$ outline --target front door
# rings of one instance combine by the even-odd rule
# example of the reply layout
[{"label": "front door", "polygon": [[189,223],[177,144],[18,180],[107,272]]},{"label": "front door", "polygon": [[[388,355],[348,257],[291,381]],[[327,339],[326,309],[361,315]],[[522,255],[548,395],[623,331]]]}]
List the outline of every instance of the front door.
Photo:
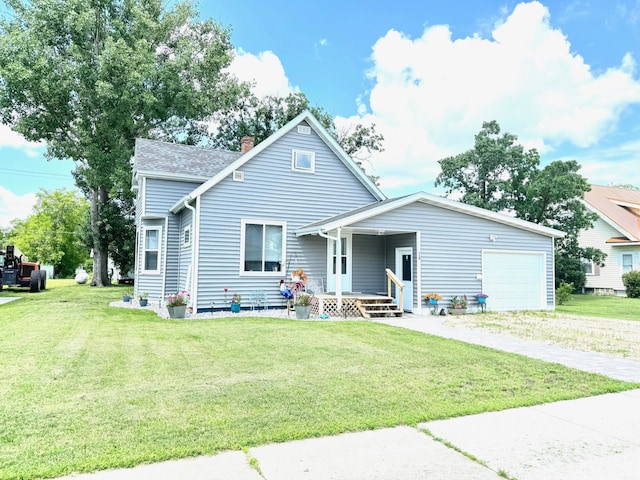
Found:
[{"label": "front door", "polygon": [[336,242],[330,239],[327,240],[328,254],[327,253],[328,263],[328,291],[332,292],[336,292],[336,272],[339,267],[342,275],[341,282],[342,292],[348,292],[352,291],[352,264],[351,260],[352,256],[352,236],[349,234],[343,234],[341,237],[341,253],[340,258],[337,258],[337,253]]},{"label": "front door", "polygon": [[[400,248],[396,248],[396,265],[395,274],[404,284],[402,309],[406,311],[413,311],[413,283],[412,279],[413,275],[413,251],[412,247],[402,247]],[[396,292],[396,300],[399,295]]]}]

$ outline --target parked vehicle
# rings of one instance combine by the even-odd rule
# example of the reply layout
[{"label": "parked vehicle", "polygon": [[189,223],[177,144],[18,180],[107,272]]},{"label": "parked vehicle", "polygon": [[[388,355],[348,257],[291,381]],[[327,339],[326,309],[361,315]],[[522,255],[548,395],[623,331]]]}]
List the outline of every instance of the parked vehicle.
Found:
[{"label": "parked vehicle", "polygon": [[23,261],[23,255],[16,256],[14,245],[8,245],[5,251],[0,250],[0,291],[5,287],[17,287],[30,288],[31,293],[46,289],[47,271],[40,268],[40,263]]}]

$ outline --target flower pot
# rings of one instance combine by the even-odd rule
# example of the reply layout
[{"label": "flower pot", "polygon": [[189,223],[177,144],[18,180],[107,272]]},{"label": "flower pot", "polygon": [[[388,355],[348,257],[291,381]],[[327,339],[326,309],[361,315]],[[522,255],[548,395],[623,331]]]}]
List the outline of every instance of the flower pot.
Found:
[{"label": "flower pot", "polygon": [[463,315],[467,313],[467,309],[465,308],[449,308],[448,311],[450,315]]},{"label": "flower pot", "polygon": [[232,314],[233,313],[239,313],[241,309],[241,305],[238,303],[231,303],[230,305]]},{"label": "flower pot", "polygon": [[169,317],[172,318],[185,318],[187,306],[185,305],[180,305],[178,306],[168,306],[167,308],[169,313]]},{"label": "flower pot", "polygon": [[146,307],[148,304],[148,299],[144,298],[146,299],[141,299],[140,298],[139,303],[141,307]]},{"label": "flower pot", "polygon": [[129,295],[123,295],[122,300],[124,302],[130,302],[131,298]]},{"label": "flower pot", "polygon": [[305,306],[297,305],[299,306],[295,306],[296,318],[299,319],[309,319],[312,307],[311,305]]},{"label": "flower pot", "polygon": [[429,298],[429,304],[432,305],[436,305],[438,304],[438,300],[433,298]]}]

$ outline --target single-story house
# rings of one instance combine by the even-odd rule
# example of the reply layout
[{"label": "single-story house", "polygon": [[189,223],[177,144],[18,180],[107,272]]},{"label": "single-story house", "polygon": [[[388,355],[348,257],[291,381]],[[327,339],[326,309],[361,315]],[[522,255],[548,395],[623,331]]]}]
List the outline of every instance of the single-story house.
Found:
[{"label": "single-story house", "polygon": [[439,304],[446,307],[452,297],[466,295],[475,307],[475,294],[486,293],[488,310],[554,309],[555,302],[554,279],[554,238],[565,235],[559,231],[422,192],[388,199],[310,113],[305,111],[256,147],[250,138],[244,138],[241,153],[137,139],[133,162],[133,184],[136,191],[136,290],[149,293],[149,298],[156,301],[182,289],[190,292],[193,311],[226,308],[232,294],[238,292],[247,300],[256,292],[264,293],[269,307],[284,306],[279,284],[290,281],[292,270],[303,268],[317,292],[331,293],[339,306],[348,296],[388,294],[406,311],[426,312],[430,309],[421,297],[428,292],[436,292],[444,297]]},{"label": "single-story house", "polygon": [[622,274],[632,270],[640,270],[640,190],[595,185],[591,185],[591,190],[585,193],[583,200],[588,209],[597,214],[598,218],[594,223],[594,228],[581,231],[578,238],[580,247],[593,247],[598,248],[608,255],[603,268],[591,262],[584,262],[583,267],[586,274],[586,290],[598,293],[613,293],[617,295],[627,295],[622,280]]}]

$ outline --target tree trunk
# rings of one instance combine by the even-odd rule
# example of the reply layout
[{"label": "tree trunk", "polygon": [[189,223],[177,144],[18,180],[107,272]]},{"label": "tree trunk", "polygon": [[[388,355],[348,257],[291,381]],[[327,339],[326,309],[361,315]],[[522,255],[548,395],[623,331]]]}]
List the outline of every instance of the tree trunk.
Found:
[{"label": "tree trunk", "polygon": [[96,286],[106,286],[110,285],[108,273],[108,240],[103,227],[104,223],[101,218],[101,206],[108,201],[106,190],[100,187],[98,190],[92,190],[91,195],[91,223],[93,239],[93,284]]}]

